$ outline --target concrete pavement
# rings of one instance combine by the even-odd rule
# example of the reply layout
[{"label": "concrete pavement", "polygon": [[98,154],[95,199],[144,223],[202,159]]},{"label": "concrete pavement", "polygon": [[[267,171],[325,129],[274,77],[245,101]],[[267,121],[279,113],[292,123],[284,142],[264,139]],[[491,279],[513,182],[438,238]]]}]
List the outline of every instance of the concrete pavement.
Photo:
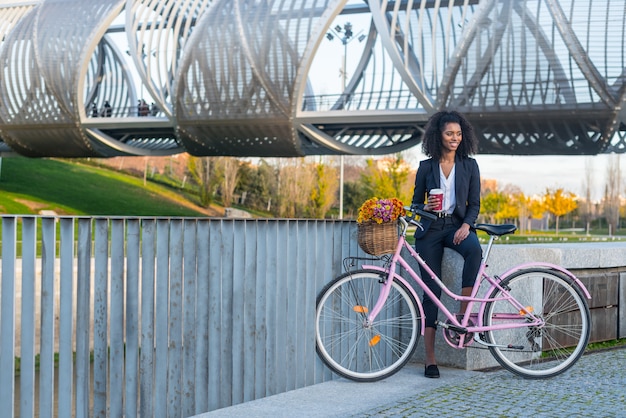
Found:
[{"label": "concrete pavement", "polygon": [[423,376],[423,365],[414,363],[408,365],[397,374],[383,381],[371,383],[358,383],[343,379],[323,383],[200,415],[200,417],[421,417],[429,416],[446,417],[484,417],[488,416],[511,417],[527,416],[544,417],[626,417],[626,348],[586,354],[573,368],[555,378],[540,380],[523,379],[507,371],[478,372],[440,367],[441,379],[428,379]]}]

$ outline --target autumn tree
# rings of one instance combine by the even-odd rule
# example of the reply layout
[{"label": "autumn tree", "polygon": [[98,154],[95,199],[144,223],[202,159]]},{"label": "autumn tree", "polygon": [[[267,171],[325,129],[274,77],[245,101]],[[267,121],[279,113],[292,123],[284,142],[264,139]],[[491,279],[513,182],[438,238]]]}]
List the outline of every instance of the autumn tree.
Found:
[{"label": "autumn tree", "polygon": [[[528,204],[529,215],[531,219],[541,219],[545,212],[545,208],[543,202],[539,199],[531,198]],[[529,233],[531,229],[529,221],[528,231]]]},{"label": "autumn tree", "polygon": [[547,189],[543,197],[543,203],[546,210],[555,216],[556,222],[556,236],[559,232],[559,221],[560,217],[571,212],[577,208],[576,196],[570,192],[566,192],[561,188],[554,190]]},{"label": "autumn tree", "polygon": [[365,188],[369,193],[369,197],[377,196],[382,198],[395,197],[408,204],[410,203],[413,184],[409,180],[411,169],[409,165],[404,159],[400,153],[393,156],[377,160],[370,159],[366,160],[367,167],[365,172],[361,176],[361,180]]},{"label": "autumn tree", "polygon": [[336,170],[320,161],[315,167],[316,181],[311,191],[311,201],[312,203],[310,212],[313,218],[323,219],[326,215],[336,200],[336,193],[338,189],[338,179]]}]

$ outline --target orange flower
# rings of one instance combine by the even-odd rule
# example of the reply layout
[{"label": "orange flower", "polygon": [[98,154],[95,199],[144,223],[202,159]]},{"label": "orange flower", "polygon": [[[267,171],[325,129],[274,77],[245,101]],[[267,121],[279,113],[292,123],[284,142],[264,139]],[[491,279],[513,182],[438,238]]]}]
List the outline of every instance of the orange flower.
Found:
[{"label": "orange flower", "polygon": [[405,215],[403,204],[398,198],[387,198],[381,199],[377,197],[373,197],[364,202],[359,209],[357,223],[375,222],[379,224],[397,221],[398,218]]}]

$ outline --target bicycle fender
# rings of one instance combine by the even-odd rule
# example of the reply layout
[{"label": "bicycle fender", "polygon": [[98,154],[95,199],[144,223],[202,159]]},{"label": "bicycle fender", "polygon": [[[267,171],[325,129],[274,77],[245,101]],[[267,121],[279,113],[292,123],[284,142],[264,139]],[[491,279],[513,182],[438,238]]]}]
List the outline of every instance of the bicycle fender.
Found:
[{"label": "bicycle fender", "polygon": [[[421,301],[414,289],[405,279],[394,272],[393,274],[393,278],[404,284],[409,291],[413,296],[417,304],[418,308],[421,318],[421,335],[424,336],[425,324],[425,316],[422,305]],[[373,265],[365,265],[365,264],[361,266],[362,269],[379,271],[385,275],[388,275],[389,272],[384,268],[379,266]]]},{"label": "bicycle fender", "polygon": [[591,299],[591,296],[589,292],[582,282],[570,271],[560,266],[554,264],[543,262],[531,262],[518,265],[508,270],[501,275],[500,276],[501,279],[504,279],[510,275],[518,271],[530,268],[545,268],[558,271],[565,274],[573,280],[583,293],[587,299]]}]

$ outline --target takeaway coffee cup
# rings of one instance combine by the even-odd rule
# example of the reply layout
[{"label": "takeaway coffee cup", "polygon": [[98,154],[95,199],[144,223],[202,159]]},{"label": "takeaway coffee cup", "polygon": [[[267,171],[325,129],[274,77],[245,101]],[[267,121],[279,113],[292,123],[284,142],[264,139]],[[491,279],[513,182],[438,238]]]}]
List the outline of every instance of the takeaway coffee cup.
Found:
[{"label": "takeaway coffee cup", "polygon": [[429,196],[437,197],[439,202],[438,206],[433,210],[437,212],[444,210],[443,209],[443,203],[444,191],[441,189],[431,189],[429,193]]}]

